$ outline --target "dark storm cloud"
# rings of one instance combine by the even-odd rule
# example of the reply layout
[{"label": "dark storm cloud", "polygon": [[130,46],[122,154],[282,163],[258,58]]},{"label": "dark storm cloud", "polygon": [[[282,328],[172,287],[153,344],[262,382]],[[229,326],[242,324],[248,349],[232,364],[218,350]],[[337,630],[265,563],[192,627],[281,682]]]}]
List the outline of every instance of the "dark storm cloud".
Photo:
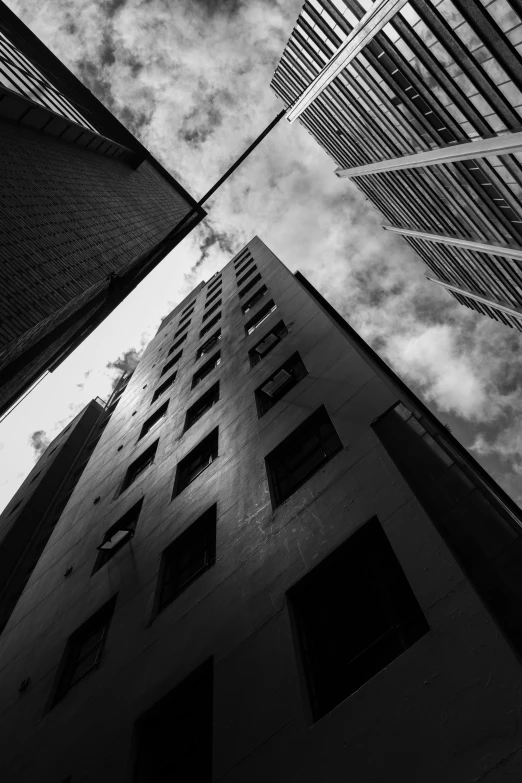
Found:
[{"label": "dark storm cloud", "polygon": [[38,430],[31,434],[29,441],[30,444],[34,450],[36,459],[40,458],[44,451],[46,450],[50,443],[50,440],[47,436],[44,430]]}]

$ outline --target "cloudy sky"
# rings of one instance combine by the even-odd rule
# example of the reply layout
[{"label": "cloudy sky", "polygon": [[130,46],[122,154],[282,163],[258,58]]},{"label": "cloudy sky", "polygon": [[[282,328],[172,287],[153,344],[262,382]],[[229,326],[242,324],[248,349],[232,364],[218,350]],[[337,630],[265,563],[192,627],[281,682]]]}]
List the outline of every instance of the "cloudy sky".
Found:
[{"label": "cloudy sky", "polygon": [[[137,356],[154,334],[161,318],[194,287],[224,265],[255,233],[294,271],[299,269],[441,418],[516,500],[522,503],[522,434],[521,335],[457,304],[443,290],[425,280],[423,265],[400,240],[380,230],[380,217],[350,182],[333,176],[334,164],[299,124],[282,121],[250,158],[207,205],[209,216],[54,374],[46,377],[37,388],[0,426],[0,509],[7,503],[50,439],[94,396],[107,397],[122,360]],[[6,0],[8,4],[89,88],[107,105],[195,197],[200,197],[282,108],[268,85],[302,5],[301,0],[208,0],[40,0]]]}]

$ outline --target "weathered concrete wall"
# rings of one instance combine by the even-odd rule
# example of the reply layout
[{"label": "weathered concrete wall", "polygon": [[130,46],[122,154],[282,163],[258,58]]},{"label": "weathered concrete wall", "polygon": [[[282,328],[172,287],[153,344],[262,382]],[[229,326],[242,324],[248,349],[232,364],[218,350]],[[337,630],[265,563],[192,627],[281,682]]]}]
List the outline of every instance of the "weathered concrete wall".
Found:
[{"label": "weathered concrete wall", "polygon": [[[209,356],[195,362],[206,292],[199,293],[174,387],[153,406],[149,405],[180,320],[176,311],[147,348],[0,641],[0,733],[4,749],[0,757],[2,781],[59,780],[72,773],[74,782],[116,783],[130,780],[133,721],[211,654],[214,658],[214,779],[223,783],[309,781],[400,781],[502,783],[516,779],[522,674],[516,658],[369,426],[398,397],[258,238],[249,245],[278,309],[250,337],[245,336],[241,311],[232,263],[223,270],[222,364],[193,391],[190,387],[193,373]],[[284,592],[373,515],[378,516],[430,625],[430,632],[317,723],[309,726],[306,693],[301,684]],[[345,448],[274,512],[270,500],[263,457],[322,403],[326,406]],[[218,509],[216,564],[150,623],[161,551],[215,501]],[[68,636],[117,591],[118,597],[101,667],[71,690],[49,713],[44,711]],[[309,374],[259,421],[253,390],[297,349]],[[176,464],[218,424],[220,453],[214,463],[174,500],[172,494]],[[105,530],[143,495],[144,504],[134,539],[91,577],[91,570]],[[247,351],[282,317],[290,334],[251,370]],[[221,400],[183,436],[186,409],[219,378]],[[120,497],[117,493],[129,464],[159,436],[156,460]],[[170,396],[168,415],[137,444],[143,421]],[[21,696],[17,685],[31,676],[31,687]],[[62,573],[73,564],[73,574],[65,581]]]}]

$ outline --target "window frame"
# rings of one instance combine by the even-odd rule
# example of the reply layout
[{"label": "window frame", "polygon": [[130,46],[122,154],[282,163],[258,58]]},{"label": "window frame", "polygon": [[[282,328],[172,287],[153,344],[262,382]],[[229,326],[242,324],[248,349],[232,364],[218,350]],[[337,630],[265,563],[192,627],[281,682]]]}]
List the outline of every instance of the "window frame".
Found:
[{"label": "window frame", "polygon": [[137,443],[143,438],[150,433],[150,432],[167,414],[170,400],[167,400],[145,420],[140,431]]},{"label": "window frame", "polygon": [[[144,499],[143,495],[139,500],[135,503],[111,526],[105,532],[101,545],[97,547],[98,553],[91,574],[91,576],[99,570],[133,538],[140,517]],[[129,530],[129,536],[119,542],[110,550],[103,550],[101,547],[115,535],[119,530]]]},{"label": "window frame", "polygon": [[203,344],[198,347],[196,354],[196,362],[212,349],[213,345],[214,345],[222,339],[221,327],[216,332],[207,339]]},{"label": "window frame", "polygon": [[173,385],[176,379],[177,375],[177,369],[173,374],[166,379],[164,383],[160,384],[155,390],[152,397],[150,405],[152,405]]},{"label": "window frame", "polygon": [[[219,428],[216,427],[203,438],[177,464],[174,484],[172,498],[177,497],[205,471],[209,467],[219,458]],[[209,447],[207,460],[203,467],[196,466],[197,472],[193,473],[187,471],[191,477],[187,481],[183,472],[200,457],[204,457],[207,443]],[[188,462],[191,457],[193,458],[193,463]]]},{"label": "window frame", "polygon": [[222,315],[221,310],[217,315],[212,318],[200,331],[199,335],[199,339],[203,338],[206,334],[214,328],[221,319]]},{"label": "window frame", "polygon": [[[183,433],[185,433],[193,426],[212,408],[220,401],[220,382],[218,380],[197,399],[187,410],[185,418]],[[205,408],[203,404],[203,410],[198,410],[197,406],[202,405],[203,401],[207,402],[207,398],[212,401]]]},{"label": "window frame", "polygon": [[183,351],[180,352],[170,359],[163,367],[159,377],[160,378],[168,372],[181,358]]},{"label": "window frame", "polygon": [[[267,413],[290,391],[302,380],[308,375],[308,371],[298,351],[296,351],[266,379],[255,389],[254,393],[258,415],[258,418],[261,418]],[[264,387],[274,379],[281,371],[290,372],[290,379],[282,386],[281,386],[274,396],[269,395],[264,391]],[[295,374],[291,372],[294,368],[298,371]],[[268,400],[269,404],[265,401]]]},{"label": "window frame", "polygon": [[273,299],[268,300],[244,326],[246,336],[249,336],[270,317],[270,315],[278,309],[277,305]]},{"label": "window frame", "polygon": [[[136,482],[136,481],[142,474],[149,467],[154,463],[156,456],[159,443],[159,438],[151,444],[137,457],[129,464],[119,491],[118,495],[120,495]],[[147,461],[138,473],[133,474],[132,480],[130,477],[130,470],[147,452],[151,452],[151,459]]]},{"label": "window frame", "polygon": [[259,289],[241,306],[242,315],[246,315],[259,301],[261,301],[268,292],[267,286],[263,283]]},{"label": "window frame", "polygon": [[240,299],[253,288],[256,284],[262,280],[262,276],[259,272],[255,277],[246,284],[242,290],[238,290],[238,298]]},{"label": "window frame", "polygon": [[[251,368],[253,368],[258,364],[288,335],[289,331],[283,319],[281,319],[253,346],[248,351],[249,360]],[[265,342],[272,333],[278,338],[264,353],[260,354],[257,349],[261,344]]]}]

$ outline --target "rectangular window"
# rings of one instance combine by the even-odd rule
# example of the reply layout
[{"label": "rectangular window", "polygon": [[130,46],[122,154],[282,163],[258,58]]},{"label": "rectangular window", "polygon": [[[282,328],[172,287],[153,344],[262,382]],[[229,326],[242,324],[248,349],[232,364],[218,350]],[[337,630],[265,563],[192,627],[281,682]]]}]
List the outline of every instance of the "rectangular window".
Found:
[{"label": "rectangular window", "polygon": [[237,267],[241,265],[249,256],[250,258],[250,252],[248,248],[245,248],[234,260],[234,266]]},{"label": "rectangular window", "polygon": [[166,415],[169,403],[167,400],[163,405],[158,408],[145,422],[142,427],[138,440],[141,440],[144,436],[148,434],[158,421],[159,422]]},{"label": "rectangular window", "polygon": [[216,316],[209,321],[201,330],[199,335],[200,339],[202,337],[212,329],[218,323],[221,318],[221,312],[219,312]]},{"label": "rectangular window", "polygon": [[206,362],[202,366],[194,375],[192,380],[192,384],[191,388],[193,389],[207,377],[221,362],[221,354],[219,350]]},{"label": "rectangular window", "polygon": [[288,594],[303,662],[314,721],[318,720],[347,698],[428,632],[429,626],[396,556],[378,520],[374,518],[357,530],[353,535],[302,579]]},{"label": "rectangular window", "polygon": [[195,306],[195,300],[194,300],[186,306],[182,312],[182,316],[184,316],[187,312],[189,310]]},{"label": "rectangular window", "polygon": [[189,333],[185,333],[183,336],[172,345],[168,352],[168,355],[172,354],[171,353],[179,348],[187,338],[188,334]]},{"label": "rectangular window", "polygon": [[207,299],[221,286],[222,282],[221,276],[220,275],[217,279],[209,281],[209,282],[207,290]]},{"label": "rectangular window", "polygon": [[250,264],[254,263],[254,259],[252,257],[245,259],[244,263],[241,264],[236,267],[236,277],[240,277],[243,273],[249,266]]},{"label": "rectangular window", "polygon": [[344,447],[326,411],[325,406],[321,406],[298,427],[265,458],[273,508],[277,507],[289,497]]},{"label": "rectangular window", "polygon": [[216,301],[217,298],[221,296],[221,289],[218,291],[213,295],[208,298],[205,304],[205,308],[209,307],[212,303]]},{"label": "rectangular window", "polygon": [[102,542],[98,549],[98,553],[91,576],[104,565],[133,537],[138,521],[143,503],[143,497],[135,504],[112,526],[106,532]]},{"label": "rectangular window", "polygon": [[290,391],[301,380],[307,375],[307,370],[298,352],[296,352],[267,379],[255,391],[255,396],[259,419]]},{"label": "rectangular window", "polygon": [[256,274],[254,278],[251,279],[247,285],[245,285],[243,289],[238,292],[238,297],[241,298],[257,284],[262,279],[260,274]]},{"label": "rectangular window", "polygon": [[245,325],[245,331],[248,336],[265,321],[277,308],[277,306],[273,300],[269,300]]},{"label": "rectangular window", "polygon": [[[182,325],[180,325],[180,327],[176,333],[174,335],[174,339],[175,339],[180,335],[182,334],[185,329],[187,329],[190,324],[190,319],[186,324]],[[183,339],[186,339],[187,335],[186,336],[185,334]]]},{"label": "rectangular window", "polygon": [[262,285],[246,303],[242,307],[242,313],[246,314],[264,297],[268,290],[266,285]]},{"label": "rectangular window", "polygon": [[[182,317],[180,320],[179,325],[180,327],[190,318],[194,311],[193,307],[189,312],[186,313],[186,315],[182,315]],[[187,324],[186,324],[184,325],[189,325]]]},{"label": "rectangular window", "polygon": [[251,367],[255,366],[263,358],[288,334],[287,328],[283,321],[281,320],[249,351],[249,356]]},{"label": "rectangular window", "polygon": [[211,408],[219,401],[219,380],[189,408],[186,415],[184,431],[186,431],[191,427]]},{"label": "rectangular window", "polygon": [[160,377],[161,377],[167,372],[178,362],[182,355],[182,351],[181,351],[173,357],[163,368],[161,372]]},{"label": "rectangular window", "polygon": [[159,439],[150,446],[131,464],[127,470],[120,494],[128,488],[139,476],[143,472],[153,463],[158,445]]},{"label": "rectangular window", "polygon": [[165,783],[170,780],[179,783],[212,783],[213,679],[213,661],[209,659],[139,719],[135,726],[136,759],[133,783]]},{"label": "rectangular window", "polygon": [[102,659],[105,644],[116,601],[115,596],[70,636],[58,671],[57,682],[52,700],[52,706],[59,702],[75,684],[99,667]]},{"label": "rectangular window", "polygon": [[211,350],[221,338],[221,329],[218,329],[205,343],[198,348],[196,356],[196,361]]},{"label": "rectangular window", "polygon": [[174,384],[177,374],[175,371],[167,380],[156,389],[154,393],[152,398],[151,403],[152,404],[157,401],[158,398]]},{"label": "rectangular window", "polygon": [[165,549],[162,555],[158,583],[155,600],[155,614],[160,612],[171,603],[200,576],[207,570],[214,565],[216,552],[216,529],[217,507],[215,503],[202,516],[180,535]]},{"label": "rectangular window", "polygon": [[222,303],[222,299],[218,299],[218,301],[204,313],[203,318],[202,320],[205,321],[211,315],[218,310]]},{"label": "rectangular window", "polygon": [[248,270],[242,277],[237,280],[237,285],[239,289],[247,279],[253,272],[257,270],[257,266],[256,265],[252,265]]},{"label": "rectangular window", "polygon": [[173,497],[179,494],[207,468],[218,457],[218,429],[217,427],[196,446],[178,465],[176,478],[174,488]]}]

